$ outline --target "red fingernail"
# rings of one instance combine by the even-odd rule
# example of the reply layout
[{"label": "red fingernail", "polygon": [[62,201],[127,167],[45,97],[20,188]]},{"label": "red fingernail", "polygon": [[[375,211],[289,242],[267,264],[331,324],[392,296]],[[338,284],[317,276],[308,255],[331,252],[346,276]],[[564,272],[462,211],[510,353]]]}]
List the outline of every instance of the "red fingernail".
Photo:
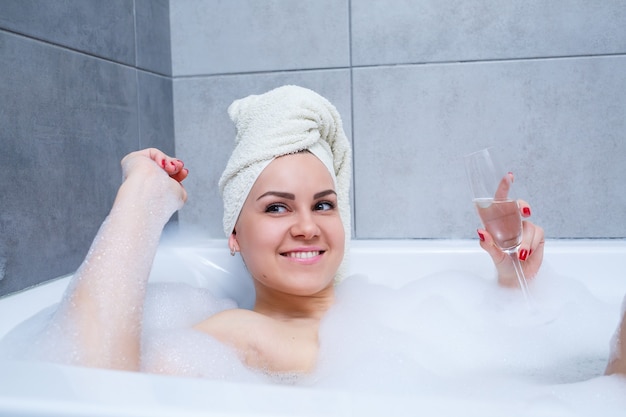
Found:
[{"label": "red fingernail", "polygon": [[528,207],[524,207],[523,210],[523,214],[527,216],[530,216],[531,214],[530,208]]},{"label": "red fingernail", "polygon": [[484,241],[485,239],[484,235],[479,231],[477,231],[480,241]]},{"label": "red fingernail", "polygon": [[519,259],[523,261],[525,261],[528,255],[528,251],[526,249],[522,249],[519,254]]},{"label": "red fingernail", "polygon": [[162,167],[165,168],[166,164],[166,160],[164,158],[161,162]]}]

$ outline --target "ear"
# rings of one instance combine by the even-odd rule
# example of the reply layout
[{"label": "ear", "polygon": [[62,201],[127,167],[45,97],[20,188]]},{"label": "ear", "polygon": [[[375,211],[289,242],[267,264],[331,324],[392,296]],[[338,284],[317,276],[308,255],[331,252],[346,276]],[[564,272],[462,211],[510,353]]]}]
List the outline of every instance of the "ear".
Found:
[{"label": "ear", "polygon": [[236,238],[236,233],[234,230],[229,237],[228,240],[228,245],[231,250],[235,252],[239,252],[240,249]]}]

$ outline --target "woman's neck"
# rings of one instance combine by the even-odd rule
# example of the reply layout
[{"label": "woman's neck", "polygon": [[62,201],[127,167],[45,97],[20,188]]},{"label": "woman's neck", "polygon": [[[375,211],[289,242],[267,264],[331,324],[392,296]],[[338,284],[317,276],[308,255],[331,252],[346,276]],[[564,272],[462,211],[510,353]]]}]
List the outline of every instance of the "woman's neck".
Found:
[{"label": "woman's neck", "polygon": [[256,300],[253,310],[266,316],[281,320],[313,319],[319,321],[334,303],[334,286],[331,285],[317,294],[308,296],[293,295],[256,285]]}]

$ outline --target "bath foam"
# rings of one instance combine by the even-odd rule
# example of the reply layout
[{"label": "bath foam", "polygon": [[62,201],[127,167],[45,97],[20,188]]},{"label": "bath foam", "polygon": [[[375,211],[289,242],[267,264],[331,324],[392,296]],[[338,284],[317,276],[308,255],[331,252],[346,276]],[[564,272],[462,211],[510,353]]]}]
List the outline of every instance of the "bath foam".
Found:
[{"label": "bath foam", "polygon": [[[619,339],[622,329],[618,326],[613,335],[611,339],[610,346],[610,359],[615,360],[621,359],[622,353],[625,349],[621,345]],[[626,320],[626,295],[622,301],[621,310],[621,314],[622,320]]]},{"label": "bath foam", "polygon": [[[542,386],[580,382],[602,375],[607,362],[608,339],[614,327],[614,310],[600,303],[583,287],[569,280],[543,274],[533,286],[538,311],[529,311],[519,292],[500,288],[483,279],[452,272],[425,277],[397,290],[371,283],[364,277],[351,277],[338,289],[337,304],[329,313],[320,332],[322,351],[316,383],[337,388],[407,394],[441,390],[456,386],[460,394],[484,395],[483,389],[498,390],[504,380],[508,380],[530,386]],[[467,382],[481,380],[477,393],[473,391],[475,384]]]},{"label": "bath foam", "polygon": [[142,345],[142,370],[147,372],[216,379],[221,380],[253,382],[260,379],[257,373],[245,367],[239,359],[237,352],[208,335],[193,329],[194,325],[223,310],[236,308],[237,304],[231,299],[218,299],[209,290],[179,283],[153,283],[148,285],[144,310]]},{"label": "bath foam", "polygon": [[[332,387],[396,392],[433,386],[438,379],[442,385],[474,377],[484,379],[486,374],[493,375],[494,380],[507,376],[540,384],[553,384],[579,382],[602,374],[608,355],[608,341],[614,329],[614,310],[604,307],[581,286],[560,278],[542,276],[533,287],[540,312],[530,312],[518,292],[499,288],[483,279],[458,273],[442,273],[420,279],[397,290],[370,282],[365,276],[353,276],[337,287],[337,302],[324,319],[320,332],[321,348],[318,371],[297,383]],[[193,325],[222,310],[237,307],[233,300],[216,298],[208,290],[175,283],[155,283],[149,284],[144,311],[142,360],[145,371],[221,379],[258,380],[258,375],[241,365],[236,353],[210,337],[192,329]],[[79,355],[60,333],[55,342],[52,334],[47,334],[29,350],[17,349],[23,354],[46,360],[64,361]],[[11,336],[14,342],[21,331],[25,340],[40,332],[51,315],[50,308],[24,324],[22,329]]]},{"label": "bath foam", "polygon": [[58,307],[58,302],[44,309],[21,323],[8,333],[0,342],[0,358],[24,360],[36,360],[72,364],[76,362],[78,354],[70,337],[63,337],[63,333],[70,334],[72,332],[62,332],[53,322],[53,318]]},{"label": "bath foam", "polygon": [[[489,275],[490,270],[480,273],[446,271],[412,275],[413,268],[384,274],[374,269],[379,265],[396,265],[395,259],[384,259],[364,268],[372,271],[368,277],[352,276],[337,287],[337,302],[324,319],[320,333],[321,351],[318,368],[313,374],[295,381],[296,386],[310,387],[312,399],[327,393],[365,394],[365,398],[395,398],[389,410],[405,412],[396,415],[417,415],[399,407],[419,407],[420,401],[432,405],[428,398],[443,399],[450,415],[620,415],[626,406],[623,378],[601,376],[608,357],[609,341],[619,317],[614,294],[624,294],[619,280],[613,280],[613,294],[593,294],[579,281],[560,276],[546,267],[530,286],[539,310],[539,314],[530,314],[519,291],[498,288]],[[230,351],[185,327],[198,317],[234,305],[199,285],[190,289],[179,283],[172,287],[150,284],[146,308],[145,330],[154,331],[152,343],[166,347],[188,362],[183,369],[189,375],[199,375],[198,369],[214,369],[216,361],[223,367],[204,378],[218,380],[251,380],[269,387],[271,379],[245,369],[230,369],[241,365]],[[479,405],[500,412],[479,414],[480,406],[468,413],[463,404]],[[198,345],[207,351],[195,358],[185,352],[195,352]],[[180,271],[179,258],[165,260]],[[383,285],[403,274],[407,275],[395,281],[409,284]],[[605,273],[597,273],[592,280],[605,280]],[[204,271],[208,258],[196,269]],[[156,304],[156,313],[150,305],[151,298]],[[202,283],[209,276],[192,280]],[[425,268],[412,258],[411,264]],[[463,251],[453,255],[462,258]],[[369,254],[361,260],[374,258]]]}]

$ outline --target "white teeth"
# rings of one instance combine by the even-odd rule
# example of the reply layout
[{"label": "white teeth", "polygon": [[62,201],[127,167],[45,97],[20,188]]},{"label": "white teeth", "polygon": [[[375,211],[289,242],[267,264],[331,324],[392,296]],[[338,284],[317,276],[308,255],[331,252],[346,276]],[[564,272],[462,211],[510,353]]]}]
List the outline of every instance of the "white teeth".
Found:
[{"label": "white teeth", "polygon": [[312,258],[319,255],[321,253],[318,251],[309,251],[307,252],[291,252],[287,254],[288,257],[302,259]]}]

